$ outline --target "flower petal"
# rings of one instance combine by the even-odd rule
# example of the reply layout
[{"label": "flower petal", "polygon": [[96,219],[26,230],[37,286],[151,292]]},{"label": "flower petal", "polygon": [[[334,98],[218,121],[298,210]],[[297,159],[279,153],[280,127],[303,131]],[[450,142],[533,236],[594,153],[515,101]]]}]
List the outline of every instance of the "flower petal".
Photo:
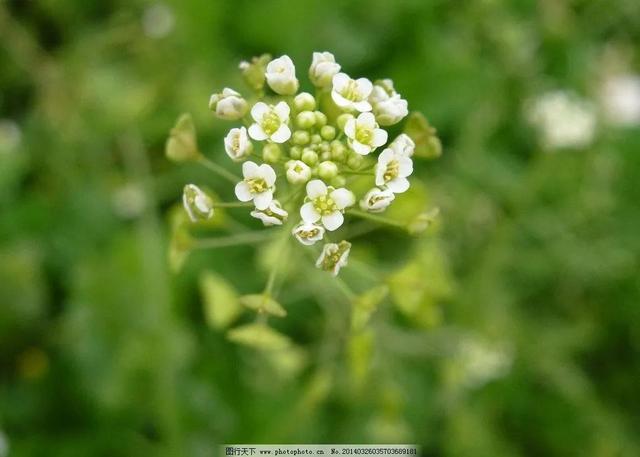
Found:
[{"label": "flower petal", "polygon": [[337,229],[342,225],[344,221],[344,217],[342,213],[338,211],[336,211],[328,215],[322,216],[322,222],[326,229],[330,231],[333,231]]},{"label": "flower petal", "polygon": [[321,215],[317,212],[312,202],[304,203],[300,209],[300,215],[303,220],[308,223],[312,223],[316,222],[320,219]]},{"label": "flower petal", "polygon": [[274,170],[270,165],[266,164],[263,164],[259,166],[259,175],[261,175],[263,179],[264,179],[268,186],[273,186],[276,180],[276,174]]},{"label": "flower petal", "polygon": [[350,118],[346,123],[344,127],[344,131],[348,138],[355,138],[356,132],[356,119],[354,118]]},{"label": "flower petal", "polygon": [[411,159],[407,157],[403,157],[398,160],[399,164],[399,176],[404,177],[406,177],[412,174],[413,170],[413,163]]},{"label": "flower petal", "polygon": [[249,136],[253,139],[257,141],[262,141],[267,139],[268,135],[264,131],[261,126],[256,123],[255,123],[250,126],[248,130]]},{"label": "flower petal", "polygon": [[235,187],[235,194],[239,201],[245,202],[250,201],[253,197],[251,193],[248,184],[244,181],[240,181],[242,182],[237,183]]},{"label": "flower petal", "polygon": [[371,105],[368,101],[364,100],[359,102],[352,103],[353,108],[361,112],[367,112],[372,110],[372,106]]},{"label": "flower petal", "polygon": [[375,116],[370,112],[364,112],[359,115],[357,119],[358,123],[359,126],[366,127],[370,129],[374,129],[377,125],[376,124]]},{"label": "flower petal", "polygon": [[275,106],[274,110],[277,115],[282,122],[288,122],[289,120],[290,112],[290,108],[289,106],[286,102],[282,101]]},{"label": "flower petal", "polygon": [[382,151],[378,157],[378,163],[382,166],[386,167],[388,163],[389,162],[393,159],[395,154],[393,150],[389,148],[387,148]]},{"label": "flower petal", "polygon": [[398,177],[386,183],[387,187],[394,193],[402,193],[408,190],[410,186],[409,182],[406,178]]},{"label": "flower petal", "polygon": [[332,82],[333,86],[333,90],[340,92],[341,92],[344,87],[348,84],[351,78],[345,73],[338,73],[333,77]]},{"label": "flower petal", "polygon": [[372,149],[371,146],[365,145],[361,143],[356,140],[352,140],[350,143],[351,147],[355,153],[362,155],[366,155],[370,153]]},{"label": "flower petal", "polygon": [[244,178],[247,179],[258,177],[259,177],[260,173],[260,168],[255,162],[251,161],[247,161],[242,164],[242,169]]},{"label": "flower petal", "polygon": [[291,136],[291,130],[286,124],[282,123],[278,129],[272,134],[270,138],[273,142],[278,143],[283,143],[287,141]]},{"label": "flower petal", "polygon": [[266,103],[262,102],[258,102],[252,107],[251,111],[251,115],[254,120],[258,123],[261,123],[263,116],[270,111],[269,107]]},{"label": "flower petal", "polygon": [[306,187],[307,195],[310,199],[314,199],[327,194],[328,190],[326,186],[323,181],[316,179],[308,182]]},{"label": "flower petal", "polygon": [[255,207],[259,210],[264,210],[268,208],[270,204],[273,199],[273,190],[268,190],[257,194],[254,197],[254,203]]},{"label": "flower petal", "polygon": [[373,86],[372,82],[366,78],[360,78],[356,80],[356,81],[360,95],[364,98],[368,98],[371,93]]},{"label": "flower petal", "polygon": [[330,196],[334,201],[339,209],[343,209],[349,206],[352,206],[355,202],[355,198],[352,192],[345,188],[340,188],[331,192]]},{"label": "flower petal", "polygon": [[[385,130],[381,129],[375,129],[374,132],[372,141],[372,145],[375,147],[379,147],[383,145],[387,142],[388,137],[388,133]],[[367,114],[369,113],[365,113],[363,114]]]},{"label": "flower petal", "polygon": [[340,93],[335,90],[334,89],[331,93],[331,95],[333,100],[337,106],[343,108],[350,107],[352,106],[352,102],[341,95]]}]

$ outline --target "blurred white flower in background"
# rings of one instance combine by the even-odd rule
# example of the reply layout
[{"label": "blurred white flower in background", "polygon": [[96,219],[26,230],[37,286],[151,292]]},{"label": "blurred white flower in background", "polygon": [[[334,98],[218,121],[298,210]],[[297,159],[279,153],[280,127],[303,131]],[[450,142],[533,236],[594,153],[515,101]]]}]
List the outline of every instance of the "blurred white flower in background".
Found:
[{"label": "blurred white flower in background", "polygon": [[0,432],[0,457],[4,457],[8,456],[9,450],[9,443],[7,438],[5,434],[1,429]]},{"label": "blurred white flower in background", "polygon": [[469,388],[477,388],[482,386],[489,382],[503,377],[507,375],[511,369],[513,361],[513,351],[509,348],[503,345],[497,344],[491,344],[476,338],[466,338],[459,344],[456,356],[456,360],[461,369],[461,376],[460,381]]},{"label": "blurred white flower in background", "polygon": [[166,5],[162,3],[156,3],[146,8],[143,14],[142,21],[143,30],[146,36],[156,39],[163,38],[172,32],[175,22],[173,11]]},{"label": "blurred white flower in background", "polygon": [[560,90],[546,93],[525,105],[526,118],[538,129],[543,146],[548,149],[567,148],[583,148],[591,144],[595,136],[596,122],[595,111],[591,103],[565,91]]},{"label": "blurred white flower in background", "polygon": [[640,125],[640,75],[634,74],[620,74],[610,76],[605,79],[601,89],[601,101],[605,117],[611,124],[624,127],[629,126]]},{"label": "blurred white flower in background", "polygon": [[22,133],[20,128],[17,123],[10,119],[0,119],[0,154],[14,152],[18,147],[22,138]]},{"label": "blurred white flower in background", "polygon": [[112,205],[115,213],[120,217],[124,219],[133,219],[140,216],[143,212],[147,205],[147,199],[142,187],[134,183],[127,183],[115,190],[112,196]]}]

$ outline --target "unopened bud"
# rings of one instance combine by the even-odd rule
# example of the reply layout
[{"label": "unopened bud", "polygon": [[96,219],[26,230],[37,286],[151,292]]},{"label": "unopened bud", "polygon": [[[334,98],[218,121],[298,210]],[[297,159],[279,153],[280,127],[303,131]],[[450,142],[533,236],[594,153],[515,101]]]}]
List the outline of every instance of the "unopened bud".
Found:
[{"label": "unopened bud", "polygon": [[306,92],[303,92],[295,96],[293,103],[295,110],[299,112],[306,111],[313,111],[316,106],[316,101],[314,97],[310,94]]},{"label": "unopened bud", "polygon": [[267,143],[263,148],[262,152],[264,161],[270,163],[277,163],[282,156],[282,152],[281,148],[278,144],[274,143]]},{"label": "unopened bud", "polygon": [[183,196],[183,205],[191,221],[196,222],[209,219],[213,216],[214,212],[213,203],[212,199],[203,191],[198,187],[192,184],[189,184],[184,187]]},{"label": "unopened bud", "polygon": [[315,125],[316,121],[316,117],[312,111],[301,111],[296,117],[296,123],[299,128],[306,130],[311,128]]},{"label": "unopened bud", "polygon": [[192,160],[196,160],[200,155],[198,151],[195,128],[190,114],[187,113],[180,116],[174,127],[171,129],[169,137],[166,143],[165,152],[168,159],[177,162],[182,162]]},{"label": "unopened bud", "polygon": [[326,160],[320,163],[318,167],[318,175],[323,179],[328,181],[338,175],[338,167],[334,162]]}]

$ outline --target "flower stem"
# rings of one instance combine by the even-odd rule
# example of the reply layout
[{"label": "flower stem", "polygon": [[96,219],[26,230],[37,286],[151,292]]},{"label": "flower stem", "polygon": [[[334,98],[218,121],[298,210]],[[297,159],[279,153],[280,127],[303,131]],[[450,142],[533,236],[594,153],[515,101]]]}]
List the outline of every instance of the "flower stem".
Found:
[{"label": "flower stem", "polygon": [[347,211],[347,213],[355,216],[375,222],[384,224],[392,226],[398,228],[405,230],[407,226],[403,223],[390,219],[386,217],[354,209],[352,209]]},{"label": "flower stem", "polygon": [[273,237],[275,235],[269,229],[264,231],[255,231],[217,238],[202,238],[194,241],[194,247],[203,249],[210,248],[219,248],[247,244],[258,243]]},{"label": "flower stem", "polygon": [[198,162],[210,170],[229,181],[235,184],[243,179],[227,170],[225,168],[203,156],[201,156]]},{"label": "flower stem", "polygon": [[215,202],[211,205],[215,208],[227,208],[246,207],[252,207],[254,206],[252,202]]},{"label": "flower stem", "polygon": [[351,175],[366,175],[371,176],[373,175],[373,171],[372,170],[368,171],[348,170],[342,170],[341,173]]},{"label": "flower stem", "polygon": [[282,240],[280,244],[279,248],[277,252],[277,257],[270,273],[263,293],[266,296],[270,296],[272,293],[276,278],[281,265],[283,260],[286,258],[285,253],[287,249],[287,242],[289,238],[289,234],[290,228],[288,223],[282,234]]}]

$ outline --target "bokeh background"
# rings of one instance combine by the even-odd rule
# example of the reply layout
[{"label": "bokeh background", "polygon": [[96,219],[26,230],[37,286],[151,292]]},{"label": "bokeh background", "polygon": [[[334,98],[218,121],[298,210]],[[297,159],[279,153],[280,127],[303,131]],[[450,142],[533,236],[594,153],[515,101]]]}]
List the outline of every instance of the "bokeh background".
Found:
[{"label": "bokeh background", "polygon": [[[144,1],[4,0],[0,2],[0,456],[216,456],[218,443],[420,443],[428,456],[640,456],[640,55],[640,11],[636,0],[318,1]],[[351,259],[370,279],[343,270],[359,294],[382,275],[391,291],[359,333],[350,328],[352,306],[327,275],[315,275],[304,257],[291,261],[302,272],[280,290],[290,316],[272,324],[295,345],[278,354],[229,342],[207,298],[208,283],[223,284],[228,295],[256,292],[264,285],[267,244],[198,251],[187,255],[181,268],[168,260],[173,209],[186,182],[204,183],[224,197],[233,197],[228,186],[197,166],[172,164],[163,156],[166,135],[180,113],[192,112],[203,152],[226,166],[221,140],[229,126],[207,110],[208,96],[225,86],[242,88],[237,62],[265,52],[291,55],[303,81],[313,51],[332,51],[347,73],[372,78],[392,77],[399,92],[437,128],[445,150],[441,159],[418,163],[415,175],[421,197],[442,210],[439,223],[418,240],[383,229],[359,237]],[[233,222],[255,227],[256,221],[231,212],[209,231],[224,233]]]}]

